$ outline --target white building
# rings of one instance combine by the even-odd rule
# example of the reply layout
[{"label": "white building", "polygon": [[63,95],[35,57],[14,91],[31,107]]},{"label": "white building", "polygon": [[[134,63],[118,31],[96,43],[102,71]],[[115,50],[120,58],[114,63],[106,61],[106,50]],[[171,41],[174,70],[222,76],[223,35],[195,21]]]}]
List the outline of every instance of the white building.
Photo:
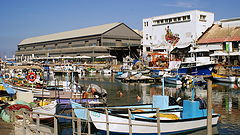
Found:
[{"label": "white building", "polygon": [[146,52],[151,52],[156,49],[160,48],[164,48],[166,50],[170,50],[174,48],[175,47],[179,47],[181,48],[189,45],[194,43],[197,38],[199,37],[213,24],[214,20],[214,13],[196,10],[192,10],[192,11],[181,12],[177,13],[159,16],[143,19],[143,53],[146,54]]}]

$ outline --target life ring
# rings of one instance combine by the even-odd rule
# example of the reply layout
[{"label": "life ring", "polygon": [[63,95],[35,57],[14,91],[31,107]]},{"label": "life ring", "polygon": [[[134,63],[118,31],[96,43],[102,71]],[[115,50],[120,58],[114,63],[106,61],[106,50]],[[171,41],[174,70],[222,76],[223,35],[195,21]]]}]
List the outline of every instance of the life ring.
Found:
[{"label": "life ring", "polygon": [[5,73],[3,76],[4,79],[7,80],[12,76],[8,73]]},{"label": "life ring", "polygon": [[36,74],[33,72],[32,72],[28,74],[27,79],[32,82],[34,82],[36,78]]}]

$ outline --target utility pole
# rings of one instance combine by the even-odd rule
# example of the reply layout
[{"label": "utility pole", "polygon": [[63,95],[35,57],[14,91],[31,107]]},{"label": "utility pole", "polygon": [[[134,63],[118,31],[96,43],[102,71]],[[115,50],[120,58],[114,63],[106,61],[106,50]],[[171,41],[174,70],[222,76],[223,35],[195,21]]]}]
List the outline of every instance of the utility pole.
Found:
[{"label": "utility pole", "polygon": [[209,78],[207,81],[207,135],[212,135],[213,131],[212,133],[212,82]]}]

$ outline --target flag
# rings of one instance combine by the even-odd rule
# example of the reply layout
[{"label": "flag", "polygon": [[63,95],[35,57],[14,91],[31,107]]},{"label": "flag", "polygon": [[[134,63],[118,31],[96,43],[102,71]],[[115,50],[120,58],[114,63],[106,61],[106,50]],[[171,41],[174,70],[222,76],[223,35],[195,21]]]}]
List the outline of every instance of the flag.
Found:
[{"label": "flag", "polygon": [[233,50],[232,46],[232,42],[226,42],[226,52],[232,52],[232,48]]}]

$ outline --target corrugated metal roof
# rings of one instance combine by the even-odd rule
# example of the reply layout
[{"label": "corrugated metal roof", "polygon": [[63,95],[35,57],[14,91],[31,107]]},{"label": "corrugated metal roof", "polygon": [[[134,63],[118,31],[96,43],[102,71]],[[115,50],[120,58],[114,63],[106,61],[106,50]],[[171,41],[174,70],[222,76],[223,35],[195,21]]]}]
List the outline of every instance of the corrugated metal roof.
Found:
[{"label": "corrugated metal roof", "polygon": [[64,39],[72,38],[81,37],[93,35],[103,34],[105,32],[121,24],[122,23],[110,23],[112,24],[107,24],[96,26],[89,27],[76,30],[69,31],[57,33],[46,35],[35,37],[25,39],[19,43],[19,45],[28,44],[43,42]]},{"label": "corrugated metal roof", "polygon": [[200,37],[197,43],[199,44],[210,43],[217,43],[231,41],[240,41],[240,27],[226,27],[222,28],[220,25],[216,24],[214,25]]}]

